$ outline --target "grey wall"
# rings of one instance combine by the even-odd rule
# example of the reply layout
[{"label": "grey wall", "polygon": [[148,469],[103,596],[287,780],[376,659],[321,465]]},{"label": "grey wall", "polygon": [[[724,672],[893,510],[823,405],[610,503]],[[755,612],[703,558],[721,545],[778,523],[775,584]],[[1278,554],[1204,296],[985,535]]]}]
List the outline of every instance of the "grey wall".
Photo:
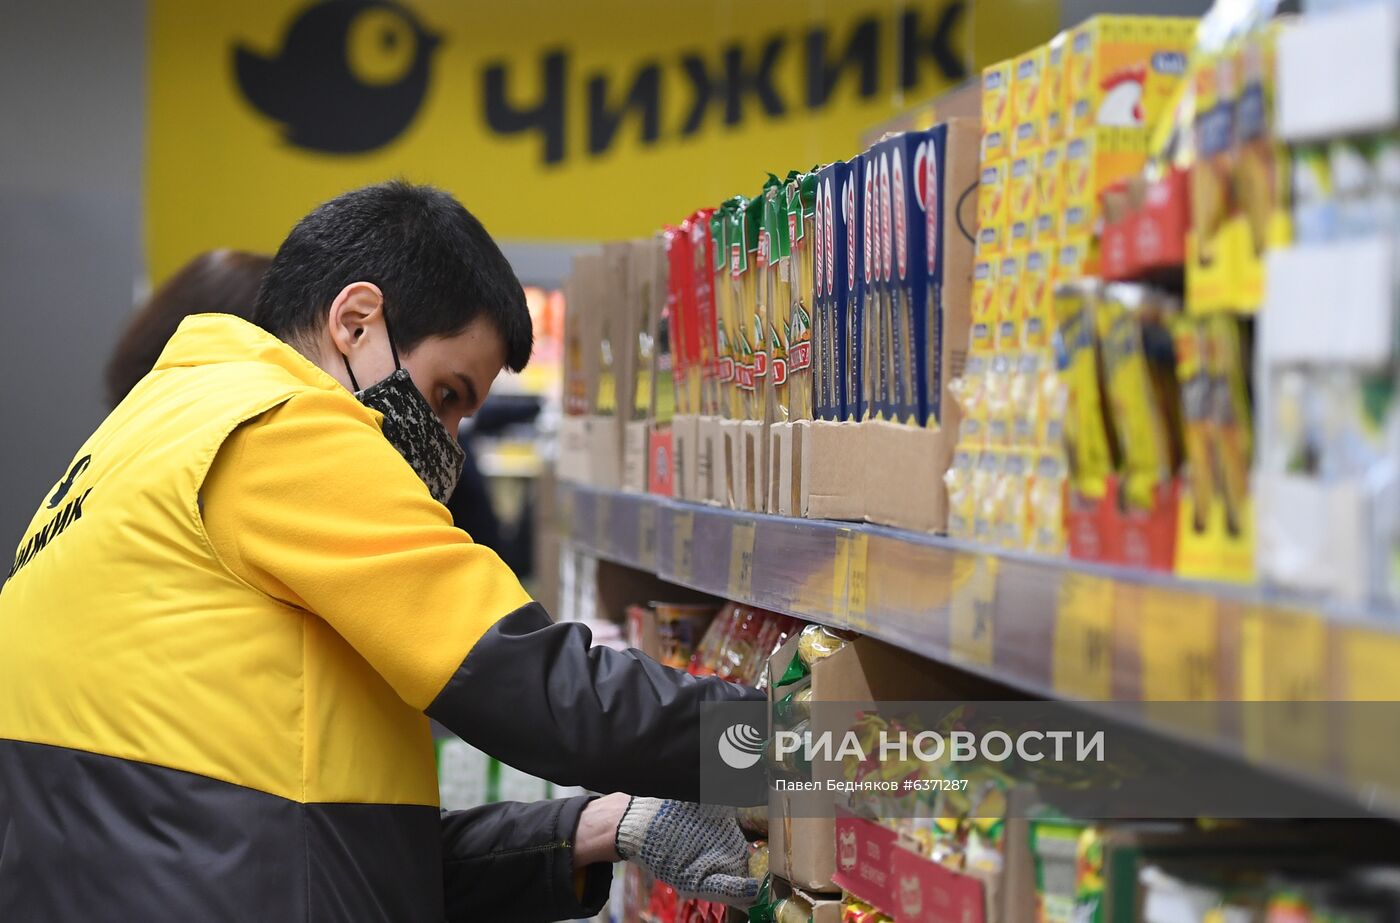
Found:
[{"label": "grey wall", "polygon": [[131,308],[139,253],[144,47],[144,2],[138,0],[24,0],[4,5],[4,27],[0,31],[0,390],[0,555],[7,559],[45,490],[61,477],[71,456],[104,415],[101,376],[113,333]]}]

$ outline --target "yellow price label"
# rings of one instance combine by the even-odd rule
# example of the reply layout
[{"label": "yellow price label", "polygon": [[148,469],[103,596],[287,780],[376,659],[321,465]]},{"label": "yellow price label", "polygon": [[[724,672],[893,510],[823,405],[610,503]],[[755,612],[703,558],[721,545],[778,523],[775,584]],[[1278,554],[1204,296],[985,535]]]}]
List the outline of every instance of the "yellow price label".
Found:
[{"label": "yellow price label", "polygon": [[996,583],[999,560],[989,555],[980,554],[970,557],[960,557],[955,563],[955,586],[950,615],[950,649],[955,660],[990,667],[994,657],[994,616],[996,600]]},{"label": "yellow price label", "polygon": [[1387,790],[1389,799],[1396,798],[1398,764],[1394,756],[1396,740],[1400,740],[1400,676],[1395,664],[1400,663],[1400,636],[1388,631],[1357,627],[1346,629],[1341,642],[1342,675],[1346,678],[1345,700],[1350,704],[1345,706],[1344,734],[1347,776],[1354,784],[1365,789],[1377,787]]},{"label": "yellow price label", "polygon": [[868,630],[867,595],[868,534],[862,531],[844,527],[837,530],[833,570],[831,613],[833,618],[859,631]]},{"label": "yellow price label", "polygon": [[656,506],[651,502],[645,502],[640,506],[638,531],[639,537],[638,562],[642,569],[652,571],[656,570],[656,545],[657,541]]},{"label": "yellow price label", "polygon": [[1058,692],[1091,701],[1108,701],[1112,699],[1113,643],[1112,633],[1114,596],[1112,582],[1102,578],[1068,572],[1062,576],[1057,593],[1053,648],[1053,685]]},{"label": "yellow price label", "polygon": [[675,579],[683,583],[692,581],[693,569],[693,537],[694,515],[687,511],[678,511],[673,515],[672,558]]},{"label": "yellow price label", "polygon": [[753,556],[756,527],[754,522],[735,523],[731,531],[729,579],[729,598],[738,601],[748,600],[752,594]]},{"label": "yellow price label", "polygon": [[1242,697],[1246,702],[1274,704],[1245,706],[1244,734],[1247,753],[1257,759],[1320,768],[1327,762],[1329,726],[1327,699],[1327,625],[1314,615],[1257,606],[1245,614],[1242,629],[1240,674]]},{"label": "yellow price label", "polygon": [[1216,601],[1202,596],[1149,587],[1142,590],[1140,597],[1140,639],[1141,687],[1144,700],[1169,702],[1190,701],[1216,701],[1219,694],[1218,614]]}]

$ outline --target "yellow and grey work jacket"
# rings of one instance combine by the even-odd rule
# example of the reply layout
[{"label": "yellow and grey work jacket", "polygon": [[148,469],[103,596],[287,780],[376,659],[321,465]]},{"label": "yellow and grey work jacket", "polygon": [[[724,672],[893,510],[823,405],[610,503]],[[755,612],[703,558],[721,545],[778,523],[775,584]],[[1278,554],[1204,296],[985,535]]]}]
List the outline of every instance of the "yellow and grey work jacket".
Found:
[{"label": "yellow and grey work jacket", "polygon": [[440,815],[429,716],[493,756],[564,785],[695,799],[698,792],[700,702],[752,698],[754,691],[669,670],[639,655],[590,648],[586,628],[552,623],[495,554],[463,534],[380,432],[380,417],[287,344],[234,316],[204,315],[186,319],[154,369],[88,439],[40,502],[0,591],[0,920],[437,921],[444,919],[556,919],[590,914],[605,897],[609,871],[600,867],[577,888],[569,848],[585,798]]}]

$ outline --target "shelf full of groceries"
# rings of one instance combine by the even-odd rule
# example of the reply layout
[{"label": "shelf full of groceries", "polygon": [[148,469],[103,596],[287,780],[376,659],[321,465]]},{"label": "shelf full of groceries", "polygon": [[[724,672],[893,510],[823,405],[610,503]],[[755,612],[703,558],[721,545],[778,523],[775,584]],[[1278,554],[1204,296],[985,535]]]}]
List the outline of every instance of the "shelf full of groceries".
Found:
[{"label": "shelf full of groceries", "polygon": [[[1269,0],[1220,0],[1203,19],[1098,15],[981,75],[980,118],[936,116],[843,161],[769,173],[756,162],[754,187],[644,237],[579,257],[568,287],[559,515],[573,546],[731,601],[713,620],[659,605],[634,616],[680,665],[689,643],[769,689],[771,726],[795,713],[815,725],[822,701],[982,701],[1016,694],[1141,707],[1142,726],[1395,818],[1400,797],[1388,734],[1361,720],[1362,704],[1400,700],[1400,476],[1395,237],[1400,228],[1400,3],[1304,0],[1301,15],[1279,18]],[[888,762],[837,766],[838,781],[942,779],[890,802],[841,789],[825,817],[798,810],[783,792],[743,821],[768,882],[751,921],[1400,922],[1400,873],[1393,825],[1319,820],[1092,820],[1045,801],[1012,764],[996,771]],[[627,921],[722,920],[723,908],[693,905],[629,871],[621,887]],[[1174,703],[1212,703],[1177,725]],[[1280,817],[1332,817],[1303,803]],[[857,717],[857,737],[874,731],[869,714]],[[918,722],[882,714],[883,727]]]},{"label": "shelf full of groceries", "polygon": [[[902,758],[813,760],[789,756],[776,758],[766,805],[738,809],[739,824],[750,844],[749,872],[763,882],[758,902],[746,915],[756,923],[931,921],[1086,921],[1228,923],[1384,923],[1400,912],[1400,869],[1395,866],[1396,834],[1343,821],[1116,820],[1078,818],[1044,795],[1045,765],[1014,760],[991,764]],[[849,731],[864,740],[896,728],[943,733],[979,726],[978,710],[1009,694],[1004,688],[871,639],[739,603],[653,603],[630,606],[626,615],[629,643],[678,668],[756,685],[768,692],[769,729],[791,726],[815,734]],[[629,866],[614,883],[614,919],[642,923],[743,920],[743,913],[689,898]],[[929,727],[904,710],[912,700],[960,702]],[[867,699],[877,707],[856,713],[847,707],[854,696]],[[825,799],[826,810],[814,811],[812,799]]]},{"label": "shelf full of groceries", "polygon": [[1400,195],[1395,6],[1358,3],[1279,20],[1266,0],[1221,3],[1203,20],[1099,15],[982,75],[981,120],[958,118],[887,137],[849,160],[768,176],[751,192],[699,210],[646,239],[612,244],[579,258],[569,284],[560,467],[564,480],[730,509],[817,521],[861,522],[957,539],[989,549],[1155,572],[1182,580],[1257,586],[1382,615],[1394,611],[1400,584],[1400,422],[1395,399],[1395,241]]}]

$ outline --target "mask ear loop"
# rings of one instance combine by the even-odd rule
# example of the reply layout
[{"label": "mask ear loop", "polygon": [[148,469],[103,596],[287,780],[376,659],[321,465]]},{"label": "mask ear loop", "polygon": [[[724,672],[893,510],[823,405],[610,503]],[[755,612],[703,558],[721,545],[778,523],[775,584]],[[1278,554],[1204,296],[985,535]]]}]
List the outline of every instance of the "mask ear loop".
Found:
[{"label": "mask ear loop", "polygon": [[[391,350],[391,355],[395,364],[395,370],[398,371],[402,368],[392,334],[390,330],[386,311],[384,314],[384,320],[386,332]],[[356,378],[348,362],[348,356],[342,353],[342,359],[352,384],[352,389],[356,392],[360,391]]]}]

